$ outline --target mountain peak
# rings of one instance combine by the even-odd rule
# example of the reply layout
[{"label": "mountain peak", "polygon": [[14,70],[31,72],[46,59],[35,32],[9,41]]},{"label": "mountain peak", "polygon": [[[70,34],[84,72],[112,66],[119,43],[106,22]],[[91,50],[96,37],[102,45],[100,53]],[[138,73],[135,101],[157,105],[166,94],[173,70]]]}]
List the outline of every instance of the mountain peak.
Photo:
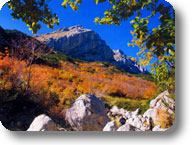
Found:
[{"label": "mountain peak", "polygon": [[92,31],[89,29],[84,28],[82,25],[76,25],[74,26],[61,28],[57,30],[50,33],[51,34],[61,33],[68,32],[81,33],[81,32]]},{"label": "mountain peak", "polygon": [[110,49],[110,47],[106,45],[105,41],[101,39],[99,35],[97,33],[90,29],[84,28],[84,27],[80,25],[76,25],[74,26],[61,28],[51,33],[45,34],[44,34],[34,37],[38,40],[45,43],[51,48],[64,52],[68,55],[73,56],[71,57],[78,58],[83,60],[92,61],[102,61],[111,63],[125,70],[126,71],[133,73],[146,73],[146,70],[135,62],[130,59],[125,55],[123,51],[119,49],[115,50]]},{"label": "mountain peak", "polygon": [[114,54],[125,55],[123,51],[119,49],[115,50],[113,50],[113,52]]}]

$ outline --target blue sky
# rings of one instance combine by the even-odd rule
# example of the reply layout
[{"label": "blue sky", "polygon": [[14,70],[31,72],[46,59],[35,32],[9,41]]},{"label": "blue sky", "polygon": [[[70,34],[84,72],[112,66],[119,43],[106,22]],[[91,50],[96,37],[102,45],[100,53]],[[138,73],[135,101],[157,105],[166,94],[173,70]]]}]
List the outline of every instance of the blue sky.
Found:
[{"label": "blue sky", "polygon": [[[133,29],[132,28],[130,24],[130,21],[134,18],[130,18],[128,21],[124,22],[119,26],[111,25],[112,26],[104,25],[95,25],[94,20],[95,17],[100,16],[98,17],[103,17],[104,15],[104,11],[109,8],[109,5],[106,3],[99,4],[97,5],[90,0],[83,0],[83,4],[80,7],[79,11],[77,12],[73,11],[69,6],[66,10],[61,6],[62,0],[53,0],[49,2],[49,7],[57,14],[60,19],[60,24],[59,26],[55,26],[54,29],[49,29],[47,26],[43,25],[42,26],[41,30],[38,31],[37,34],[41,34],[50,32],[60,28],[76,25],[82,25],[83,27],[91,29],[98,33],[102,39],[106,41],[106,44],[110,46],[113,49],[121,49],[126,55],[138,58],[137,57],[136,53],[139,51],[139,47],[128,47],[126,44],[132,40],[132,36],[129,31]],[[28,30],[28,27],[20,20],[12,20],[12,18],[10,14],[11,12],[8,8],[7,6],[4,6],[0,12],[0,25],[5,29],[16,29],[21,31],[27,34],[32,35],[32,32]],[[150,27],[154,28],[152,27],[158,26],[158,16],[152,20],[152,23],[150,23]]]}]

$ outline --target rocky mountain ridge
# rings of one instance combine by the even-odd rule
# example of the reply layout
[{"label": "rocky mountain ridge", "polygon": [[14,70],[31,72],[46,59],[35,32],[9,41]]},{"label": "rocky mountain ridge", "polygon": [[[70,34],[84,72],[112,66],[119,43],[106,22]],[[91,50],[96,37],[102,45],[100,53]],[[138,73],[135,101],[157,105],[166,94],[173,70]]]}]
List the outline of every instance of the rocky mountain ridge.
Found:
[{"label": "rocky mountain ridge", "polygon": [[85,28],[80,25],[76,25],[78,26],[66,27],[62,28],[50,33],[34,36],[37,40],[46,44],[51,48],[53,48],[56,50],[62,51],[71,56],[75,58],[77,58],[89,61],[100,61],[112,63],[122,69],[131,73],[137,73],[148,74],[148,72],[145,68],[141,66],[136,62],[130,59],[120,50],[113,50],[107,45],[105,41],[101,39],[99,35],[97,33],[90,29]]},{"label": "rocky mountain ridge", "polygon": [[83,28],[83,27],[79,25],[77,26],[67,27],[60,29],[57,30],[51,33],[44,34],[33,37],[40,41],[47,44],[50,47],[55,49],[66,53],[67,55],[71,55],[72,57],[81,59],[89,61],[112,61],[113,56],[113,52],[112,51],[106,44],[104,40],[100,39],[99,35],[97,34],[93,31],[89,29]]}]

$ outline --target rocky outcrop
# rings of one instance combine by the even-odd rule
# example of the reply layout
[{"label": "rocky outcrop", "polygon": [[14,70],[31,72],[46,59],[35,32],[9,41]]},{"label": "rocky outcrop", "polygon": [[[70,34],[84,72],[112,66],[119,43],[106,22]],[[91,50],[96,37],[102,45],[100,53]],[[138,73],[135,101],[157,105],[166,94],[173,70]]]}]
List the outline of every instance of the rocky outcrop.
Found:
[{"label": "rocky outcrop", "polygon": [[[169,126],[173,124],[172,116],[174,115],[175,111],[175,103],[173,99],[168,96],[170,95],[168,91],[165,91],[159,95],[154,99],[150,102],[150,109],[149,109],[142,115],[141,116],[141,111],[142,110],[138,109],[135,111],[127,111],[122,108],[120,110],[117,106],[113,106],[109,111],[108,114],[110,117],[115,119],[120,118],[119,123],[120,121],[121,126],[116,130],[119,131],[163,131],[167,130],[166,128],[162,128],[163,123],[166,124],[170,125]],[[163,125],[166,127],[167,127],[167,125]],[[125,121],[126,119],[126,123]]]},{"label": "rocky outcrop", "polygon": [[[117,106],[113,106],[109,113],[107,114],[111,116],[111,118],[120,118],[119,121],[121,125],[121,128],[120,126],[119,131],[132,131],[130,130],[135,131],[133,130],[138,131],[146,131],[150,130],[151,126],[151,123],[150,118],[146,117],[144,117],[141,115],[139,114],[141,114],[141,110],[140,109],[136,109],[136,111],[127,111],[122,108],[120,109],[119,110]],[[130,127],[127,129],[125,128]]]},{"label": "rocky outcrop", "polygon": [[159,112],[161,112],[163,117],[167,115],[170,116],[174,115],[175,111],[175,103],[173,99],[169,98],[169,93],[170,92],[166,91],[164,92],[159,95],[153,100],[150,103],[150,109],[149,109],[145,112],[143,116],[148,118],[152,118],[153,122],[155,125],[159,125],[159,122],[161,118],[160,117]]},{"label": "rocky outcrop", "polygon": [[124,124],[126,125],[123,125],[116,130],[118,131],[138,131],[138,129],[128,123]]},{"label": "rocky outcrop", "polygon": [[139,73],[148,74],[147,70],[141,66],[136,63],[138,62],[133,61],[126,56],[122,51],[118,50],[114,50],[110,49],[110,47],[106,45],[105,41],[101,39],[99,35],[91,29],[87,29],[79,25],[75,26],[62,28],[53,32],[36,36],[33,37],[46,44],[51,48],[53,48],[56,50],[62,51],[71,56],[75,58],[78,58],[83,60],[92,61],[100,61],[112,63],[122,69],[131,73]]},{"label": "rocky outcrop", "polygon": [[111,121],[110,123],[109,121],[103,129],[103,131],[116,131],[118,129],[117,125],[115,121]]},{"label": "rocky outcrop", "polygon": [[168,91],[166,91],[164,92],[159,95],[153,100],[150,102],[150,108],[157,108],[162,107],[164,109],[169,108],[167,109],[174,110],[175,110],[175,104],[174,100],[168,97],[170,95]]},{"label": "rocky outcrop", "polygon": [[66,114],[66,120],[72,128],[73,130],[80,131],[102,131],[104,127],[110,120],[107,115],[105,107],[103,103],[100,99],[93,95],[87,94],[85,94],[76,99],[75,101],[69,109],[67,109]]},{"label": "rocky outcrop", "polygon": [[41,115],[40,115],[34,119],[27,131],[57,131],[57,127],[53,120],[49,117],[43,114]]},{"label": "rocky outcrop", "polygon": [[139,73],[148,74],[150,73],[146,70],[148,69],[146,69],[137,63],[137,62],[132,60],[127,56],[122,52],[124,51],[122,51],[118,49],[119,50],[113,50],[114,56],[114,60],[116,61],[111,62],[114,64],[120,68],[121,68],[129,72],[138,74]]},{"label": "rocky outcrop", "polygon": [[[62,110],[63,117],[67,123],[68,129],[78,131],[165,131],[172,125],[168,119],[174,114],[175,110],[175,103],[173,99],[169,97],[168,90],[159,95],[153,100],[150,103],[150,108],[142,116],[140,108],[133,111],[127,111],[122,108],[120,110],[117,106],[113,106],[108,112],[108,116],[104,105],[101,99],[98,98],[94,95],[89,94],[85,94],[76,99],[69,109]],[[57,129],[57,126],[53,120],[49,117],[43,114],[44,115],[40,115],[34,119],[27,131],[67,131],[63,128]],[[160,120],[169,125],[169,126],[161,124]],[[165,111],[159,114],[160,109]],[[165,114],[167,114],[166,116],[165,118]],[[168,117],[169,113],[169,118]]]},{"label": "rocky outcrop", "polygon": [[137,131],[149,131],[151,128],[151,123],[150,118],[146,118],[140,115],[141,116],[136,116],[132,118],[129,118],[126,122],[126,124],[129,124],[133,126],[137,129],[139,130]]},{"label": "rocky outcrop", "polygon": [[126,119],[127,119],[137,116],[135,115],[139,115],[141,112],[141,111],[138,107],[138,109],[135,110],[137,111],[127,111],[122,108],[120,110],[117,106],[113,106],[110,110],[108,114],[109,116],[116,117],[122,117]]}]

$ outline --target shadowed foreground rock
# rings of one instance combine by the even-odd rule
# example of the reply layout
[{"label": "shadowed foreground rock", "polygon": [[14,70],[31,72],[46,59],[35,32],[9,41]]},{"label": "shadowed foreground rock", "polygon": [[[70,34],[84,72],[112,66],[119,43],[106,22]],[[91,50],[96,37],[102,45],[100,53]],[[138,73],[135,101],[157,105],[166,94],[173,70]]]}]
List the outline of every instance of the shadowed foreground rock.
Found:
[{"label": "shadowed foreground rock", "polygon": [[67,109],[66,114],[66,120],[73,129],[73,130],[80,131],[102,131],[104,127],[110,120],[107,115],[105,107],[103,103],[100,99],[93,95],[87,94],[85,94],[76,99],[75,101],[69,109]]},{"label": "shadowed foreground rock", "polygon": [[56,125],[53,120],[49,117],[43,114],[41,115],[40,115],[34,119],[27,131],[57,131],[57,129]]}]

